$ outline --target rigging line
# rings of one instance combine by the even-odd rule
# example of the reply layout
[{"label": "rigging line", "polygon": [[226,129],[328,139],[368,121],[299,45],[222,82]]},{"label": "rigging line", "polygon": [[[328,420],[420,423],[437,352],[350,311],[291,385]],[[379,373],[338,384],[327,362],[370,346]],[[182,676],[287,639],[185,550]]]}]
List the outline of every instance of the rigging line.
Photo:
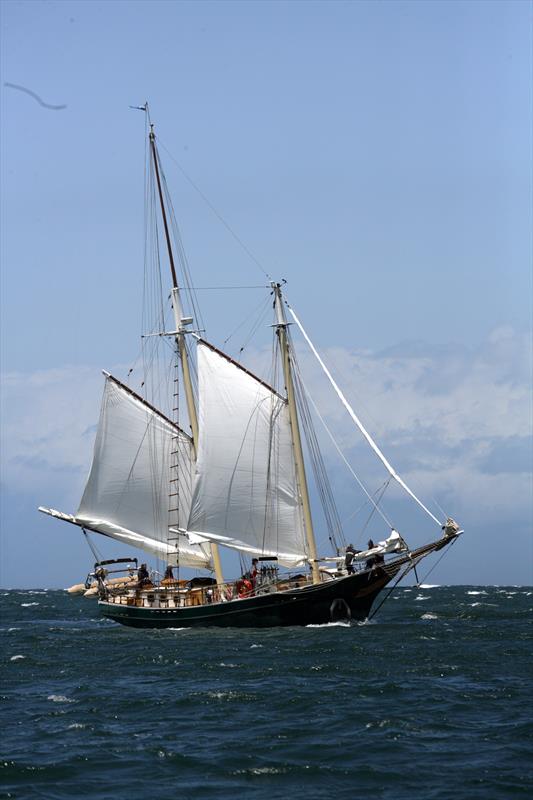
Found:
[{"label": "rigging line", "polygon": [[230,234],[259,268],[270,282],[272,278],[259,261],[217,210],[198,186],[194,182],[179,163],[165,146],[159,138],[158,140],[161,146],[165,151],[169,157],[176,165],[182,174],[228,231]]},{"label": "rigging line", "polygon": [[96,562],[100,562],[102,559],[95,545],[91,541],[86,530],[82,526],[82,530],[88,545],[92,552]]},{"label": "rigging line", "polygon": [[417,589],[426,581],[429,576],[438,565],[447,552],[450,552],[451,548],[456,542],[458,537],[456,537],[451,543],[449,548],[445,548],[438,559],[424,576],[421,581],[417,582]]},{"label": "rigging line", "polygon": [[390,483],[392,476],[389,476],[388,480],[385,482],[381,488],[379,496],[374,506],[371,510],[369,515],[361,531],[360,536],[364,534],[367,528],[370,523],[375,511],[379,508],[379,504],[381,501]]},{"label": "rigging line", "polygon": [[246,316],[233,331],[224,341],[223,344],[226,345],[229,340],[253,317],[260,311],[262,317],[264,313],[263,309],[264,303],[270,304],[270,296],[266,300],[262,298],[258,305],[254,307],[251,313]]},{"label": "rigging line", "polygon": [[370,446],[391,474],[400,485],[433,520],[441,527],[441,523],[413,492],[393,468],[377,445],[364,427],[330,373],[305,331],[301,323],[293,310],[287,302],[287,306],[293,318],[310,348],[321,366],[344,406]]},{"label": "rigging line", "polygon": [[177,220],[171,196],[166,179],[166,176],[159,161],[160,172],[162,177],[167,208],[169,213],[172,231],[175,245],[182,270],[185,284],[184,289],[188,294],[194,315],[201,328],[206,328],[205,324],[203,320],[199,304],[192,286],[193,282],[188,260],[183,241],[180,228]]},{"label": "rigging line", "polygon": [[[353,469],[341,450],[328,426],[319,411],[311,395],[302,380],[302,384],[311,403],[319,419],[324,427],[337,451],[341,458],[356,481],[369,500],[375,507],[378,512],[389,527],[393,528],[394,527],[383,511],[379,507],[373,497]],[[378,494],[379,489],[373,494]]]},{"label": "rigging line", "polygon": [[420,558],[408,564],[405,569],[401,572],[399,576],[393,585],[389,590],[381,602],[367,618],[369,622],[377,613],[388,599],[400,581],[407,575],[409,571],[416,568],[416,564],[420,561],[422,557]]},{"label": "rigging line", "polygon": [[[344,519],[344,523],[348,522],[359,514],[359,513],[367,504],[369,500],[364,500],[349,516]],[[388,481],[390,479],[387,479],[373,492],[372,497],[376,497],[381,491],[383,487]]]},{"label": "rigging line", "polygon": [[271,286],[263,285],[249,285],[247,286],[216,286],[194,287],[187,287],[192,291],[215,290],[238,290],[267,289],[271,289]]},{"label": "rigging line", "polygon": [[250,330],[239,351],[241,354],[248,345],[257,332],[259,328],[263,323],[269,311],[270,303],[270,298],[267,298],[265,306],[260,315]]},{"label": "rigging line", "polygon": [[295,387],[298,404],[312,461],[312,465],[318,490],[320,494],[323,510],[325,515],[329,533],[329,540],[333,547],[338,550],[338,544],[335,537],[335,530],[345,544],[345,539],[340,519],[322,455],[320,449],[305,391],[299,365],[295,357],[295,351],[289,331],[288,338],[291,347],[295,378]]}]

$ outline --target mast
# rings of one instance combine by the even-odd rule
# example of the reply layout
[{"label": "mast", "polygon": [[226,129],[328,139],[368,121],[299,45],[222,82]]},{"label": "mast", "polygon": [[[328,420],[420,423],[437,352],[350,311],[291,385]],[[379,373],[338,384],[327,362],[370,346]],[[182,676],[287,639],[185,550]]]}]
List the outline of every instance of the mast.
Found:
[{"label": "mast", "polygon": [[[176,338],[183,375],[184,386],[188,412],[191,428],[194,453],[196,457],[199,431],[197,413],[194,398],[188,356],[185,339],[186,329],[189,319],[183,317],[183,313],[178,282],[162,190],[160,177],[159,160],[155,142],[155,134],[151,123],[149,138],[151,151],[158,191],[172,278],[172,305],[176,331]],[[222,584],[224,581],[218,545],[211,542],[211,550],[217,583]]]},{"label": "mast", "polygon": [[313,581],[314,585],[320,583],[320,577],[308,490],[296,404],[289,347],[286,329],[287,325],[282,302],[281,288],[279,284],[271,283],[275,296],[275,304],[277,319],[277,332],[280,344],[285,382],[287,393],[288,406],[292,435],[296,472],[302,501],[305,530]]}]

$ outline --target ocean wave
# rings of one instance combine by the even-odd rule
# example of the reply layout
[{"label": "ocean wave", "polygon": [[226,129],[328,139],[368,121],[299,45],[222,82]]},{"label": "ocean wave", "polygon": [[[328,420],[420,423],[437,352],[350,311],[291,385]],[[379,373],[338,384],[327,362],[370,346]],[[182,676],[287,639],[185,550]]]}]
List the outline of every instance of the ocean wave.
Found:
[{"label": "ocean wave", "polygon": [[26,656],[22,655],[15,655],[10,658],[10,660],[11,662],[21,660],[26,658]]},{"label": "ocean wave", "polygon": [[52,694],[47,697],[47,700],[58,703],[75,703],[76,701],[63,695],[60,695]]},{"label": "ocean wave", "polygon": [[320,624],[311,624],[304,626],[307,628],[322,628],[345,627],[351,627],[351,623],[347,621],[335,621],[337,622],[332,622]]}]

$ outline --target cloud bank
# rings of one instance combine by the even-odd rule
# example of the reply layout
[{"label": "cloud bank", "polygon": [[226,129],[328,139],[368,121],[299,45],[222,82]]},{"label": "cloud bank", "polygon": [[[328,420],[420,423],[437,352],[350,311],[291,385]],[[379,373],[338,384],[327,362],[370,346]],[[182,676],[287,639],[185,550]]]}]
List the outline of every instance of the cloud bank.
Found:
[{"label": "cloud bank", "polygon": [[[337,347],[321,349],[321,354],[350,402],[395,468],[425,503],[441,518],[442,514],[432,502],[434,498],[466,528],[471,527],[486,535],[486,531],[530,530],[532,497],[530,337],[507,326],[496,329],[480,347],[473,349],[452,345],[433,347],[419,343],[406,343],[378,352]],[[89,469],[103,383],[102,375],[92,367],[77,366],[36,372],[4,374],[2,381],[3,425],[2,478],[5,500],[23,494],[30,503],[51,505],[68,512],[75,511]],[[383,480],[384,472],[325,380],[313,356],[301,346],[298,354],[305,383],[348,460],[372,490]],[[327,456],[334,485],[345,486],[340,459],[331,451]],[[355,502],[344,500],[341,516],[347,517]],[[256,352],[253,358],[257,366],[267,358]],[[392,499],[402,494],[395,490]]]}]

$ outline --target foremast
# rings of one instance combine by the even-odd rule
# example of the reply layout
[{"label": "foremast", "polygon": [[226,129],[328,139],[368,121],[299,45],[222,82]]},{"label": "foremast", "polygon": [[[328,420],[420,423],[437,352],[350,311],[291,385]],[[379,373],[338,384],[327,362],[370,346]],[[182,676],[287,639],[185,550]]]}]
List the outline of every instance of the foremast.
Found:
[{"label": "foremast", "polygon": [[[155,142],[154,127],[151,123],[149,138],[151,156],[155,174],[169,260],[172,280],[172,305],[176,334],[176,340],[182,372],[188,414],[191,427],[193,448],[196,457],[197,452],[199,427],[196,406],[194,398],[188,354],[186,344],[186,327],[190,320],[184,317],[172,246],[161,183],[159,164],[159,158]],[[212,542],[210,546],[217,583],[222,584],[224,581],[218,545]]]},{"label": "foremast", "polygon": [[287,332],[287,323],[284,311],[280,284],[272,282],[272,287],[274,291],[277,323],[277,333],[279,340],[288,404],[297,479],[301,498],[309,562],[311,566],[313,584],[320,584],[320,576],[308,489],[296,403],[292,371],[291,356]]}]

